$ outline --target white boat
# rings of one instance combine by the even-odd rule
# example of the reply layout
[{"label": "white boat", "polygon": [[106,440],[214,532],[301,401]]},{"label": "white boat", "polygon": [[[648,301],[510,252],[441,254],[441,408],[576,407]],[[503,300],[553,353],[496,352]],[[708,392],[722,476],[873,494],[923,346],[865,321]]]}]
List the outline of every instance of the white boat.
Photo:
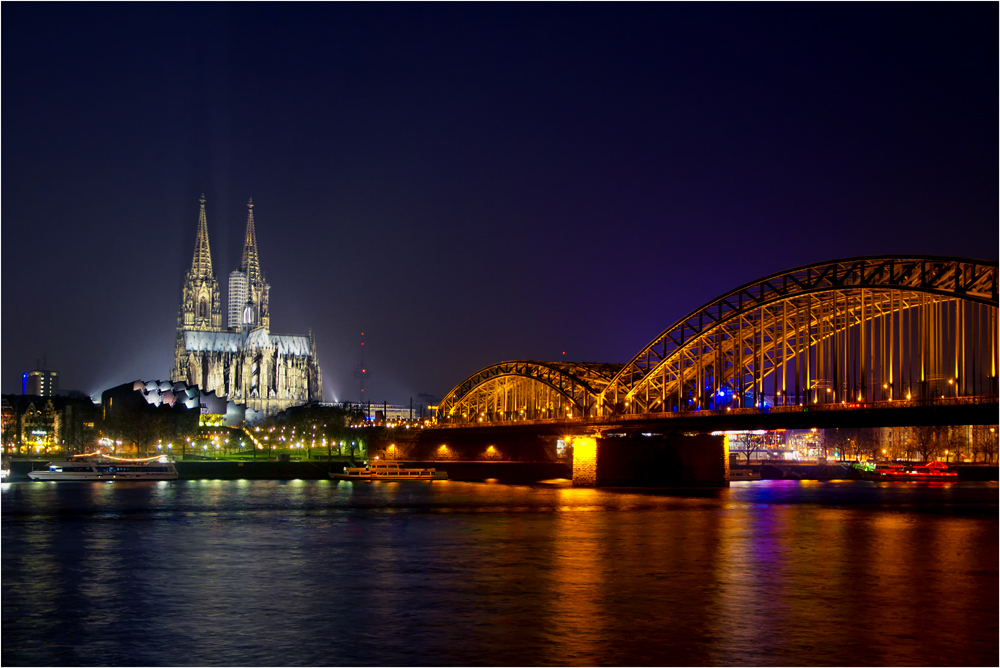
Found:
[{"label": "white boat", "polygon": [[135,460],[115,458],[99,455],[94,455],[79,459],[49,462],[46,469],[28,472],[28,477],[33,480],[68,481],[102,481],[178,480],[178,473],[174,464],[163,457]]},{"label": "white boat", "polygon": [[374,462],[368,466],[355,468],[345,467],[343,473],[330,473],[330,477],[337,480],[359,480],[371,481],[375,480],[392,481],[417,480],[448,480],[447,471],[438,471],[433,468],[402,468],[399,464],[380,462]]}]

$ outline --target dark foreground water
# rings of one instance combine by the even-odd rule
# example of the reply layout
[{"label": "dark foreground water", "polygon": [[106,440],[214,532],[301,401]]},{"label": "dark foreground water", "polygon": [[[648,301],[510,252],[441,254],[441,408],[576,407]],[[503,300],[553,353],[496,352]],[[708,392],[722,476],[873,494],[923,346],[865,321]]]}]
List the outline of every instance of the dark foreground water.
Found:
[{"label": "dark foreground water", "polygon": [[931,484],[785,481],[734,483],[731,489],[691,495],[459,483],[383,483],[185,481],[168,483],[19,483],[2,485],[2,665],[665,665],[998,665],[998,488],[996,483]]}]

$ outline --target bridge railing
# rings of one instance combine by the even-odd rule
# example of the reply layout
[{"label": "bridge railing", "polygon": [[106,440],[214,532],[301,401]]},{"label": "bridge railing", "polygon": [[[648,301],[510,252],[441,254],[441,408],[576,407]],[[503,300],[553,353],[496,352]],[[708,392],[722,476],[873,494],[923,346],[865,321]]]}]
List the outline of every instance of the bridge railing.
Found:
[{"label": "bridge railing", "polygon": [[929,407],[996,405],[1000,402],[1000,396],[967,396],[965,397],[948,397],[933,399],[885,400],[863,402],[821,403],[806,405],[732,408],[711,410],[707,409],[638,414],[619,414],[614,416],[507,420],[459,423],[438,423],[435,428],[463,428],[512,425],[594,424],[607,422],[622,423],[666,419],[688,419],[694,417],[714,417],[739,415],[776,414],[796,414],[803,413],[898,409]]}]

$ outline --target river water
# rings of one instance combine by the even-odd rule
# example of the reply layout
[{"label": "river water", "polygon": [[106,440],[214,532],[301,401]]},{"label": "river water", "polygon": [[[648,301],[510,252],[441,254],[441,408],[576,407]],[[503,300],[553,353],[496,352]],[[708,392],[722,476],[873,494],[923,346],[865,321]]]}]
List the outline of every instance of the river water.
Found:
[{"label": "river water", "polygon": [[998,665],[998,484],[781,481],[737,482],[727,490],[675,493],[579,489],[560,484],[525,486],[467,483],[359,483],[316,481],[182,481],[154,483],[15,483],[2,485],[2,665],[624,665]]}]

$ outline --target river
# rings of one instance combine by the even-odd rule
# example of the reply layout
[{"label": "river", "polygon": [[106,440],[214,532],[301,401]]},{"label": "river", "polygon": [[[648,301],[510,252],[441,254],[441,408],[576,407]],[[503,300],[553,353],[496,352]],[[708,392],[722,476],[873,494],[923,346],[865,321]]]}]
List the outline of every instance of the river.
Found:
[{"label": "river", "polygon": [[903,483],[784,481],[736,482],[730,489],[676,493],[580,489],[557,483],[526,486],[474,483],[356,483],[324,481],[181,481],[153,483],[12,483],[2,485],[2,665],[311,665],[998,665],[998,483]]}]

